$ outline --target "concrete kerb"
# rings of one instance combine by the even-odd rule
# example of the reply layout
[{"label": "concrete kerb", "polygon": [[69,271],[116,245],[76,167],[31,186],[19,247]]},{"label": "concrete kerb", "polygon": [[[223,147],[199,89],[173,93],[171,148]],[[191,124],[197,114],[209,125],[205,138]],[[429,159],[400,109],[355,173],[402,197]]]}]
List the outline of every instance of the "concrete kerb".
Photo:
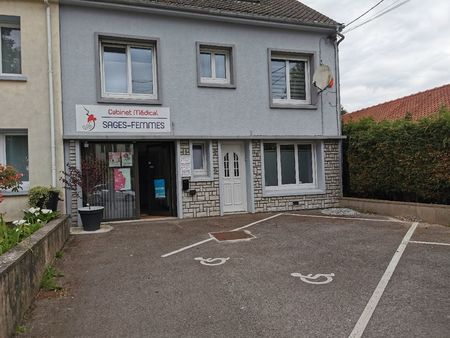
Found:
[{"label": "concrete kerb", "polygon": [[428,223],[449,226],[450,224],[450,205],[428,204],[381,200],[345,197],[340,200],[340,206],[373,212],[381,215],[398,216],[414,216]]}]

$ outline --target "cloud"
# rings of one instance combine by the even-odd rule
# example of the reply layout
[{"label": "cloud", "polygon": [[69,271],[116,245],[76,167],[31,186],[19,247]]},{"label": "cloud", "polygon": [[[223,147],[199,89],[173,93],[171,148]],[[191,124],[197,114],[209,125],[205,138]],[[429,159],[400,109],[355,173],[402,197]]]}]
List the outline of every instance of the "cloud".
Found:
[{"label": "cloud", "polygon": [[[446,0],[425,1],[421,0],[411,0],[406,4],[375,20],[348,33],[340,48],[341,95],[342,103],[347,111],[352,111],[442,85],[450,82],[450,1]],[[305,4],[334,19],[339,22],[348,23],[378,2],[375,0],[300,0]],[[395,0],[385,0],[382,4],[350,27],[363,22],[378,12],[397,1]]]}]

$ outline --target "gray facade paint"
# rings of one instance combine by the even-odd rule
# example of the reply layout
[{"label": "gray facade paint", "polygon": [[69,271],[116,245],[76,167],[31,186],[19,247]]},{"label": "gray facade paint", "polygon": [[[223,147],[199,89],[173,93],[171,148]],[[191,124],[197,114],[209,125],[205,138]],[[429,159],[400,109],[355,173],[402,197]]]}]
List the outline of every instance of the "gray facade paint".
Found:
[{"label": "gray facade paint", "polygon": [[[179,138],[195,136],[201,138],[249,138],[287,136],[297,137],[318,136],[339,136],[335,88],[324,93],[322,100],[317,99],[317,109],[286,109],[270,107],[268,63],[267,54],[268,49],[314,51],[317,56],[314,61],[316,65],[321,61],[334,69],[334,45],[326,39],[326,33],[318,33],[208,21],[196,20],[141,13],[61,5],[61,48],[64,130],[65,138],[79,138],[86,134],[76,132],[75,119],[75,104],[100,104],[97,100],[97,77],[95,32],[160,39],[160,98],[162,106],[171,108],[172,131],[167,138]],[[197,87],[196,41],[236,45],[234,65],[237,89],[209,88]],[[128,138],[144,138],[150,135],[132,134]],[[107,136],[100,134],[89,134],[89,138]]]}]

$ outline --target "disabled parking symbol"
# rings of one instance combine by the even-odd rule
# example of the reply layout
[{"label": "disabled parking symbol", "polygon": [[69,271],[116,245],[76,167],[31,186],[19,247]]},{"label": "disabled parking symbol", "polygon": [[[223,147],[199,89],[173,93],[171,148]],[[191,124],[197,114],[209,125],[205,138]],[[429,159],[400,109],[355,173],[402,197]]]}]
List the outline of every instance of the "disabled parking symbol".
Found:
[{"label": "disabled parking symbol", "polygon": [[313,276],[312,274],[304,275],[300,273],[291,273],[291,276],[295,277],[299,277],[303,282],[310,284],[321,285],[330,283],[335,275],[334,273],[326,274],[317,274]]},{"label": "disabled parking symbol", "polygon": [[198,257],[193,259],[196,260],[200,261],[200,264],[208,266],[216,266],[224,264],[228,259],[229,261],[229,257],[225,258],[208,258]]}]

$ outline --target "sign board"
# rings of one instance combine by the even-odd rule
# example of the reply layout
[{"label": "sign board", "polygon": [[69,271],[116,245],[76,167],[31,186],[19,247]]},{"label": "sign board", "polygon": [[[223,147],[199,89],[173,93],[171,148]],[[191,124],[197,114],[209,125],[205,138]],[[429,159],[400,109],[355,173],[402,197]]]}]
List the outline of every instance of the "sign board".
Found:
[{"label": "sign board", "polygon": [[162,199],[166,198],[165,184],[165,180],[163,179],[154,179],[154,186],[155,198],[158,199]]},{"label": "sign board", "polygon": [[180,161],[181,177],[190,177],[191,175],[191,159],[190,155],[180,155]]},{"label": "sign board", "polygon": [[97,133],[167,133],[171,131],[170,114],[170,109],[166,107],[132,106],[94,105],[76,105],[76,129],[78,132]]}]

